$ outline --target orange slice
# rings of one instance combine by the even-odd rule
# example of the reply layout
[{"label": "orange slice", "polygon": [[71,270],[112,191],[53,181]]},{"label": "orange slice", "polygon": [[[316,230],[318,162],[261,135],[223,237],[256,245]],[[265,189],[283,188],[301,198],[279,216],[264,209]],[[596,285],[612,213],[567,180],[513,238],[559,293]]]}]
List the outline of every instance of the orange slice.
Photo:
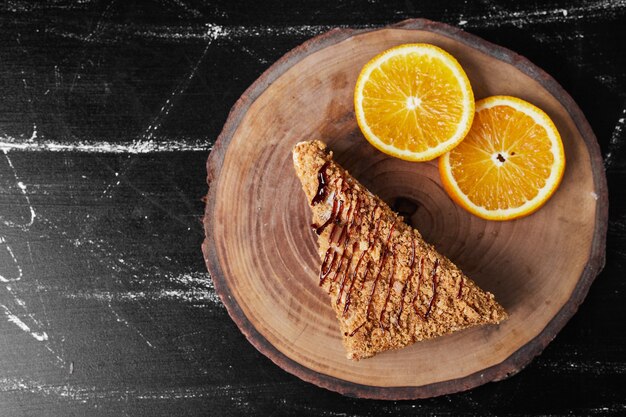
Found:
[{"label": "orange slice", "polygon": [[364,66],[356,82],[354,101],[357,122],[366,139],[375,147],[385,153],[408,161],[424,161],[433,159],[453,148],[464,138],[471,126],[474,113],[474,99],[469,80],[459,63],[447,52],[431,44],[405,44],[390,49],[376,56]]},{"label": "orange slice", "polygon": [[494,96],[476,102],[476,114],[470,131],[464,140],[455,148],[441,157],[439,161],[439,169],[444,187],[453,200],[470,212],[482,218],[492,220],[508,220],[529,215],[542,206],[556,190],[562,178],[565,166],[565,157],[560,135],[550,117],[540,109],[522,99],[506,96]]}]

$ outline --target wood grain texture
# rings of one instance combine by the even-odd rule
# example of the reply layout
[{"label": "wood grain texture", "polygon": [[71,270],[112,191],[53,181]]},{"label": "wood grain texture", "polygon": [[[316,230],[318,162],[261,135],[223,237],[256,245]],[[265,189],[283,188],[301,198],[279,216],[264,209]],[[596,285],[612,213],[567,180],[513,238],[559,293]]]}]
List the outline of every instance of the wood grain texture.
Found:
[{"label": "wood grain texture", "polygon": [[[516,373],[546,346],[579,306],[604,262],[608,201],[604,171],[596,140],[579,108],[551,77],[520,56],[448,26],[424,20],[410,20],[386,29],[356,32],[347,30],[333,31],[305,43],[282,58],[249,88],[233,109],[208,163],[210,191],[207,197],[205,256],[216,287],[231,316],[254,345],[276,363],[304,379],[333,390],[362,397],[396,399],[417,398],[459,391]],[[371,57],[397,44],[423,41],[440,46],[457,58],[468,74],[477,98],[501,94],[518,96],[539,106],[551,116],[563,137],[568,167],[559,191],[540,212],[525,219],[508,222],[490,222],[477,219],[452,203],[441,187],[435,163],[412,164],[382,155],[369,147],[357,129],[352,106],[353,88],[360,69]],[[484,288],[493,292],[511,316],[498,327],[474,329],[359,362],[347,361],[333,313],[317,287],[315,277],[320,262],[310,225],[310,214],[291,164],[291,149],[299,140],[322,139],[336,153],[338,162],[392,206],[397,199],[411,200],[419,209],[411,219],[424,236]]]},{"label": "wood grain texture", "polygon": [[[423,415],[483,416],[488,415],[622,415],[626,407],[626,333],[619,330],[623,325],[626,264],[626,153],[626,57],[617,46],[626,35],[626,4],[620,0],[553,0],[515,3],[499,0],[472,2],[352,1],[314,2],[195,0],[153,0],[148,2],[12,0],[0,4],[0,150],[0,195],[0,275],[15,282],[0,282],[0,303],[29,328],[27,333],[0,308],[0,416],[69,416],[274,415],[348,416]],[[451,24],[522,54],[552,75],[578,103],[598,138],[607,173],[610,197],[607,263],[579,310],[541,355],[514,377],[453,395],[413,401],[358,400],[321,389],[282,370],[255,349],[235,326],[216,294],[199,248],[204,235],[201,222],[206,191],[206,159],[236,99],[277,59],[306,40],[336,27],[370,29],[419,16]]]}]

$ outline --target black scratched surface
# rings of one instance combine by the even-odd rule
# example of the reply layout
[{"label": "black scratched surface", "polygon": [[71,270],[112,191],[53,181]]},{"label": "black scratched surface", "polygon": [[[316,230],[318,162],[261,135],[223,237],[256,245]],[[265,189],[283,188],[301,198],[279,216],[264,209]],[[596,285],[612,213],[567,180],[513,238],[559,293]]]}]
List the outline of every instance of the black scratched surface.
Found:
[{"label": "black scratched surface", "polygon": [[[401,1],[255,2],[168,0],[145,1],[6,1],[0,4],[0,316],[0,416],[314,415],[318,416],[445,415],[626,415],[626,302],[626,201],[623,192],[626,181],[626,1],[424,2]],[[316,387],[287,374],[255,350],[238,331],[215,294],[200,252],[206,158],[236,98],[277,58],[310,37],[337,26],[376,27],[414,16],[447,22],[520,53],[553,75],[581,106],[600,142],[610,185],[610,218],[606,265],[577,314],[539,357],[516,376],[466,392],[427,400],[390,402],[350,399]]]}]

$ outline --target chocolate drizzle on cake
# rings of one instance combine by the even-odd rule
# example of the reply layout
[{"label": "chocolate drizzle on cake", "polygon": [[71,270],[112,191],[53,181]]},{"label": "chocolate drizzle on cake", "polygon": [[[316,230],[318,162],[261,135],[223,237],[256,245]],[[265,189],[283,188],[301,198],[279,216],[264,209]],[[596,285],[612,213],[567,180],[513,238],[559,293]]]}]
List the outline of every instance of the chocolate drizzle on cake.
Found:
[{"label": "chocolate drizzle on cake", "polygon": [[351,337],[355,335],[357,331],[363,327],[366,323],[368,321],[364,321],[361,325],[357,326],[349,335],[349,337]]},{"label": "chocolate drizzle on cake", "polygon": [[386,241],[382,249],[382,254],[380,262],[379,261],[378,271],[373,283],[372,290],[369,297],[368,302],[366,313],[366,317],[369,317],[371,310],[373,297],[376,290],[377,284],[389,253],[392,252],[388,249],[389,243],[396,225],[394,222],[391,227]]},{"label": "chocolate drizzle on cake", "polygon": [[312,224],[311,226],[315,231],[316,235],[320,235],[327,226],[334,221],[335,221],[337,214],[337,199],[333,199],[333,205],[331,213],[327,220],[321,225],[319,226]]},{"label": "chocolate drizzle on cake", "polygon": [[326,161],[318,171],[318,189],[316,194],[311,201],[311,205],[315,206],[317,204],[325,199],[327,195],[327,183],[328,185],[327,169],[330,165],[330,161]]},{"label": "chocolate drizzle on cake", "polygon": [[424,315],[424,318],[427,319],[430,313],[436,298],[437,292],[438,279],[437,270],[439,264],[439,260],[437,259],[436,258],[433,269],[431,273],[432,283],[433,287],[432,294],[428,307]]},{"label": "chocolate drizzle on cake", "polygon": [[411,245],[412,249],[408,275],[404,283],[403,287],[401,291],[400,302],[400,306],[399,311],[397,315],[396,321],[399,325],[404,306],[404,301],[406,296],[406,292],[414,272],[415,260],[415,239],[411,236]]},{"label": "chocolate drizzle on cake", "polygon": [[[321,286],[332,269],[333,264],[334,266],[335,259],[337,254],[332,247],[329,247],[326,253],[323,261],[321,267],[320,274],[319,279],[320,277],[319,285]],[[330,263],[328,263],[329,258],[332,254],[332,258],[330,258]]]},{"label": "chocolate drizzle on cake", "polygon": [[411,302],[417,315],[420,315],[419,309],[417,303],[416,305],[416,301],[419,301],[419,292],[424,270],[424,259],[422,256],[420,259],[420,271],[417,278],[416,290]]},{"label": "chocolate drizzle on cake", "polygon": [[388,284],[388,289],[386,297],[380,314],[379,321],[379,326],[384,332],[388,327],[383,323],[384,317],[383,317],[387,307],[391,293],[396,266],[396,259],[395,252],[392,252],[392,267],[390,276]]}]

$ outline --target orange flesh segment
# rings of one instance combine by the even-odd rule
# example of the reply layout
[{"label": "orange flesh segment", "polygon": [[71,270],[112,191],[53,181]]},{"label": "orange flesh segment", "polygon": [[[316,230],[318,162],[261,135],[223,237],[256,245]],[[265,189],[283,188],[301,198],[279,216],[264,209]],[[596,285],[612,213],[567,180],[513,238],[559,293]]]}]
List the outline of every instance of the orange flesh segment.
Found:
[{"label": "orange flesh segment", "polygon": [[535,122],[533,118],[509,106],[499,105],[476,113],[472,127],[464,140],[450,152],[450,166],[452,174],[462,192],[475,204],[490,210],[516,208],[533,199],[546,184],[554,164],[554,156],[551,150],[552,145],[545,128]]},{"label": "orange flesh segment", "polygon": [[451,69],[437,58],[426,55],[406,54],[392,57],[373,71],[363,91],[363,106],[366,120],[371,129],[383,142],[400,149],[407,149],[413,152],[422,152],[439,144],[438,138],[448,138],[454,134],[463,115],[463,93]]}]

